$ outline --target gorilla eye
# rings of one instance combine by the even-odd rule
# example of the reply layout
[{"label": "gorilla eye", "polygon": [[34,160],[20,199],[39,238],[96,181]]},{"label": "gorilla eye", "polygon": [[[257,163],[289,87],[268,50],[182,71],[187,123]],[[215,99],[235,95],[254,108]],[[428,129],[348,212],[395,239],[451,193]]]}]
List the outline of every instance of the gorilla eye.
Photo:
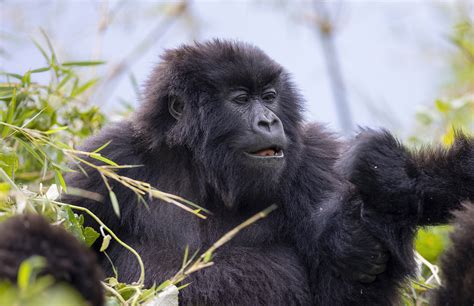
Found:
[{"label": "gorilla eye", "polygon": [[263,93],[262,98],[264,101],[269,102],[273,102],[273,101],[276,97],[276,91],[272,89],[273,90],[269,90]]},{"label": "gorilla eye", "polygon": [[244,94],[240,94],[234,97],[233,100],[234,101],[238,103],[245,103],[249,102],[250,98],[248,94],[246,93],[242,93]]}]

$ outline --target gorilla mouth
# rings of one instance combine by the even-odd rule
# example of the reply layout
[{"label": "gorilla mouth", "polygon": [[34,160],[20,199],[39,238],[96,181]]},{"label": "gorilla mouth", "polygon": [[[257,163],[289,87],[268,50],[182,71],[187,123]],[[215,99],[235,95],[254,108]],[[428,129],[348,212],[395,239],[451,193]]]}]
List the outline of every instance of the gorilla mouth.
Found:
[{"label": "gorilla mouth", "polygon": [[275,147],[269,147],[271,148],[266,148],[256,151],[248,153],[246,153],[254,157],[265,158],[282,158],[284,155],[283,150],[279,148]]}]

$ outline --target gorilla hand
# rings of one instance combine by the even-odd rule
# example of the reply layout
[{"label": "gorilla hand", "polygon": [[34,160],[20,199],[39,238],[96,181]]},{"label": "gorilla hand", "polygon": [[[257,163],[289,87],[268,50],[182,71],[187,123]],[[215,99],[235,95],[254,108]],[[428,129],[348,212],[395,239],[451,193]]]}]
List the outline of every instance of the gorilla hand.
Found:
[{"label": "gorilla hand", "polygon": [[370,283],[376,280],[377,275],[381,274],[386,270],[389,257],[389,253],[386,247],[382,245],[377,238],[373,236],[360,226],[359,228],[353,228],[351,232],[346,234],[351,246],[346,249],[351,251],[340,255],[336,263],[336,272],[339,276],[348,278],[363,283]]},{"label": "gorilla hand", "polygon": [[376,280],[377,276],[386,271],[390,255],[386,246],[371,230],[360,217],[360,211],[362,204],[360,197],[348,184],[343,184],[323,206],[318,213],[321,220],[325,220],[325,224],[321,225],[324,229],[319,235],[319,240],[318,245],[322,246],[322,252],[338,278],[365,283],[370,283]]}]

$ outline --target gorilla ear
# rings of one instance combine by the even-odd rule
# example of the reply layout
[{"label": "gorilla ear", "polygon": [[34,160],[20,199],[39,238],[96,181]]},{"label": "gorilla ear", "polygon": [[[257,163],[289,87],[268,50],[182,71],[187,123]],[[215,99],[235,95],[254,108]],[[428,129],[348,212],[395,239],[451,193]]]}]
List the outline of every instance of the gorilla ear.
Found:
[{"label": "gorilla ear", "polygon": [[175,96],[170,96],[168,100],[168,105],[169,113],[177,120],[179,120],[181,118],[184,107],[184,102],[183,104],[182,100]]}]

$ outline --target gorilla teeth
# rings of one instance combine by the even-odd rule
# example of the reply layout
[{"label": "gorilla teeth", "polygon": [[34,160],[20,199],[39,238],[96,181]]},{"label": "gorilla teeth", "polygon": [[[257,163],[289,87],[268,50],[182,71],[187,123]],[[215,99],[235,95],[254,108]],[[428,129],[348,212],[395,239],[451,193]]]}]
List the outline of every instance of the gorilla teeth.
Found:
[{"label": "gorilla teeth", "polygon": [[283,156],[283,154],[282,150],[270,148],[266,149],[264,149],[253,153],[251,154],[263,157],[272,157],[274,156],[279,157]]},{"label": "gorilla teeth", "polygon": [[276,151],[273,149],[265,149],[260,151],[259,151],[255,153],[256,155],[261,156],[272,156],[276,155]]}]

